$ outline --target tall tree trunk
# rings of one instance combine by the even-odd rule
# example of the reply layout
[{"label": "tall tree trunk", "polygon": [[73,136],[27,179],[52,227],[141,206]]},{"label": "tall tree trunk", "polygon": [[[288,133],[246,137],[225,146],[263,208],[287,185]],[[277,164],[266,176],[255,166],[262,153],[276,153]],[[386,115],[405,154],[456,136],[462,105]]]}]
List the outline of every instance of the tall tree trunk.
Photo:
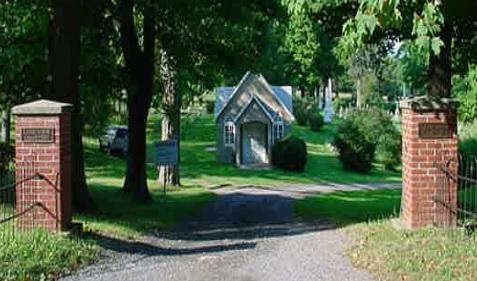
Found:
[{"label": "tall tree trunk", "polygon": [[452,48],[452,34],[453,30],[451,22],[445,21],[440,34],[440,37],[444,44],[439,54],[437,55],[432,52],[429,59],[428,80],[427,91],[429,96],[438,97],[451,97],[451,92],[452,84],[451,80],[452,76],[452,58],[451,54]]},{"label": "tall tree trunk", "polygon": [[73,204],[77,211],[82,212],[88,212],[93,210],[93,201],[87,189],[84,164],[84,153],[82,139],[82,120],[78,78],[79,72],[80,30],[79,14],[78,11],[80,7],[79,0],[53,0],[54,15],[53,20],[51,25],[49,51],[51,78],[50,94],[52,99],[72,104],[74,107],[71,118],[71,126],[72,180]]},{"label": "tall tree trunk", "polygon": [[119,6],[121,45],[126,64],[126,70],[129,77],[130,86],[128,90],[128,115],[129,137],[126,178],[123,187],[123,192],[132,192],[139,201],[149,201],[151,198],[147,184],[146,157],[146,126],[148,114],[152,99],[152,94],[154,71],[155,45],[155,25],[154,18],[151,9],[144,9],[143,32],[143,50],[141,51],[139,46],[137,33],[134,25],[133,8],[133,4],[131,0],[119,0]]},{"label": "tall tree trunk", "polygon": [[[161,76],[163,87],[163,100],[164,114],[162,122],[162,134],[161,139],[165,140],[173,138],[177,139],[178,151],[178,159],[180,159],[180,131],[181,95],[177,90],[176,83],[177,76],[175,60],[171,57],[163,50],[161,56]],[[180,186],[180,174],[179,165],[172,166],[161,166],[159,172],[159,182],[176,186]]]},{"label": "tall tree trunk", "polygon": [[11,109],[7,108],[1,112],[0,119],[0,142],[2,142],[8,144],[10,143],[10,139],[11,119],[10,110]]}]

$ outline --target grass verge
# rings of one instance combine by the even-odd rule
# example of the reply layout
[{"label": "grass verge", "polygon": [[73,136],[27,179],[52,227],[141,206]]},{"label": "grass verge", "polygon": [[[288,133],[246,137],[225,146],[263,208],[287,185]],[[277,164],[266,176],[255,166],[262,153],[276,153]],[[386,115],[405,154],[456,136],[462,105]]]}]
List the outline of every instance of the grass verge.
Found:
[{"label": "grass verge", "polygon": [[373,272],[380,280],[433,281],[477,281],[477,245],[474,240],[470,241],[447,234],[442,229],[428,228],[410,232],[396,230],[388,219],[382,221],[352,226],[347,231],[355,242],[354,246],[347,251],[355,265]]},{"label": "grass verge", "polygon": [[24,233],[18,233],[13,237],[4,233],[0,232],[0,280],[6,281],[41,280],[54,280],[60,275],[68,272],[91,262],[97,257],[98,251],[97,247],[89,240],[68,237],[64,235],[51,234],[41,230]]},{"label": "grass verge", "polygon": [[354,265],[367,270],[376,275],[378,280],[398,281],[477,281],[477,245],[474,240],[468,240],[457,235],[452,236],[440,229],[434,228],[427,228],[411,232],[398,230],[392,225],[391,219],[396,216],[399,209],[401,193],[400,189],[384,189],[382,190],[338,192],[318,195],[299,200],[295,204],[295,211],[298,215],[315,218],[330,218],[337,222],[339,227],[346,227],[345,231],[351,237],[352,245],[347,251]]}]

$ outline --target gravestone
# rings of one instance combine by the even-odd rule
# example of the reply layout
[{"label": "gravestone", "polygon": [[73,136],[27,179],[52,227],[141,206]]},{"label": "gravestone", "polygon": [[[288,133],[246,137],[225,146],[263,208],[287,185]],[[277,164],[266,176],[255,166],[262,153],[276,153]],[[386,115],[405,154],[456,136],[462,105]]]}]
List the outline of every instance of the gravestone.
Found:
[{"label": "gravestone", "polygon": [[328,85],[325,90],[325,98],[324,117],[324,122],[327,123],[331,123],[333,119],[334,113],[334,111],[332,101],[332,80],[330,79],[328,79]]}]

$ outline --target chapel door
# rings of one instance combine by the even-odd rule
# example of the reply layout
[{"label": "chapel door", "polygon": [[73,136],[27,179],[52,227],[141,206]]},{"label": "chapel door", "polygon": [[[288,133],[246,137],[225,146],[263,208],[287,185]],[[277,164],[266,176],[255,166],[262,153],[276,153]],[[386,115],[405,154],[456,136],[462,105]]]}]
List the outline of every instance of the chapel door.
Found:
[{"label": "chapel door", "polygon": [[242,158],[243,164],[248,165],[256,165],[267,164],[266,135],[266,125],[258,122],[254,122],[250,123],[243,124],[242,143]]}]

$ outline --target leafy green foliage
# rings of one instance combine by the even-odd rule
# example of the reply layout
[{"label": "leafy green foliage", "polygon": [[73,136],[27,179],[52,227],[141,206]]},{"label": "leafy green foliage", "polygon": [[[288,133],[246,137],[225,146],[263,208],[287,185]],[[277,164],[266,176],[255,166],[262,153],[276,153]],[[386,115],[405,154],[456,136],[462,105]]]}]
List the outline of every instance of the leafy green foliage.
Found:
[{"label": "leafy green foliage", "polygon": [[402,144],[400,132],[395,128],[393,124],[388,122],[384,123],[385,127],[381,128],[382,133],[379,137],[376,150],[377,154],[377,158],[378,162],[383,164],[386,170],[394,170],[400,165],[401,161]]},{"label": "leafy green foliage", "polygon": [[336,49],[338,39],[341,35],[341,28],[342,24],[348,17],[352,16],[355,9],[355,3],[352,1],[312,1],[293,0],[289,1],[281,1],[282,6],[286,9],[288,17],[286,22],[287,26],[285,32],[285,43],[282,49],[290,58],[285,65],[286,72],[291,79],[291,83],[306,92],[312,92],[314,88],[321,84],[329,78],[339,75],[343,70],[337,58]]},{"label": "leafy green foliage", "polygon": [[307,161],[307,150],[306,143],[301,139],[294,136],[288,136],[280,140],[275,143],[272,149],[272,161],[274,166],[285,170],[298,171],[303,172]]},{"label": "leafy green foliage", "polygon": [[98,250],[90,241],[77,238],[70,238],[64,235],[59,235],[48,233],[42,230],[38,230],[22,233],[16,233],[14,238],[4,232],[0,229],[0,262],[0,279],[5,281],[36,280],[54,280],[61,274],[77,268],[91,262],[97,258]]},{"label": "leafy green foliage", "polygon": [[395,127],[390,117],[381,110],[377,109],[371,109],[367,110],[356,110],[347,115],[345,119],[340,123],[336,132],[334,141],[339,153],[339,157],[344,167],[358,172],[367,173],[372,167],[372,163],[375,158],[377,151],[378,155],[378,160],[384,164],[386,169],[394,169],[400,163],[401,143],[400,133]]},{"label": "leafy green foliage", "polygon": [[303,88],[308,89],[318,83],[319,79],[317,64],[319,59],[319,52],[320,44],[317,36],[318,30],[318,26],[305,14],[293,14],[289,19],[285,40],[285,45],[286,51],[292,56],[292,64],[288,65],[287,72],[291,75],[293,84],[301,86]]},{"label": "leafy green foliage", "polygon": [[313,131],[317,132],[321,130],[321,129],[324,124],[324,120],[322,115],[321,112],[317,111],[311,113],[309,120],[310,129]]},{"label": "leafy green foliage", "polygon": [[0,108],[35,98],[40,94],[45,92],[47,84],[46,81],[47,74],[46,51],[48,47],[48,24],[49,14],[47,2],[39,0],[28,1],[18,0],[0,2],[0,50],[0,94]]},{"label": "leafy green foliage", "polygon": [[463,77],[456,77],[454,82],[453,95],[457,97],[459,104],[458,112],[459,120],[463,122],[473,122],[477,117],[477,65],[472,65],[469,69],[468,74]]},{"label": "leafy green foliage", "polygon": [[458,147],[460,155],[465,159],[472,159],[477,157],[477,121],[470,123],[465,123],[460,126],[458,134],[459,136]]},{"label": "leafy green foliage", "polygon": [[344,168],[347,169],[362,173],[368,173],[371,169],[375,154],[375,144],[367,136],[366,128],[362,125],[366,120],[366,114],[362,114],[361,111],[355,111],[348,115],[339,125],[335,135],[334,144],[338,151],[340,160]]}]

